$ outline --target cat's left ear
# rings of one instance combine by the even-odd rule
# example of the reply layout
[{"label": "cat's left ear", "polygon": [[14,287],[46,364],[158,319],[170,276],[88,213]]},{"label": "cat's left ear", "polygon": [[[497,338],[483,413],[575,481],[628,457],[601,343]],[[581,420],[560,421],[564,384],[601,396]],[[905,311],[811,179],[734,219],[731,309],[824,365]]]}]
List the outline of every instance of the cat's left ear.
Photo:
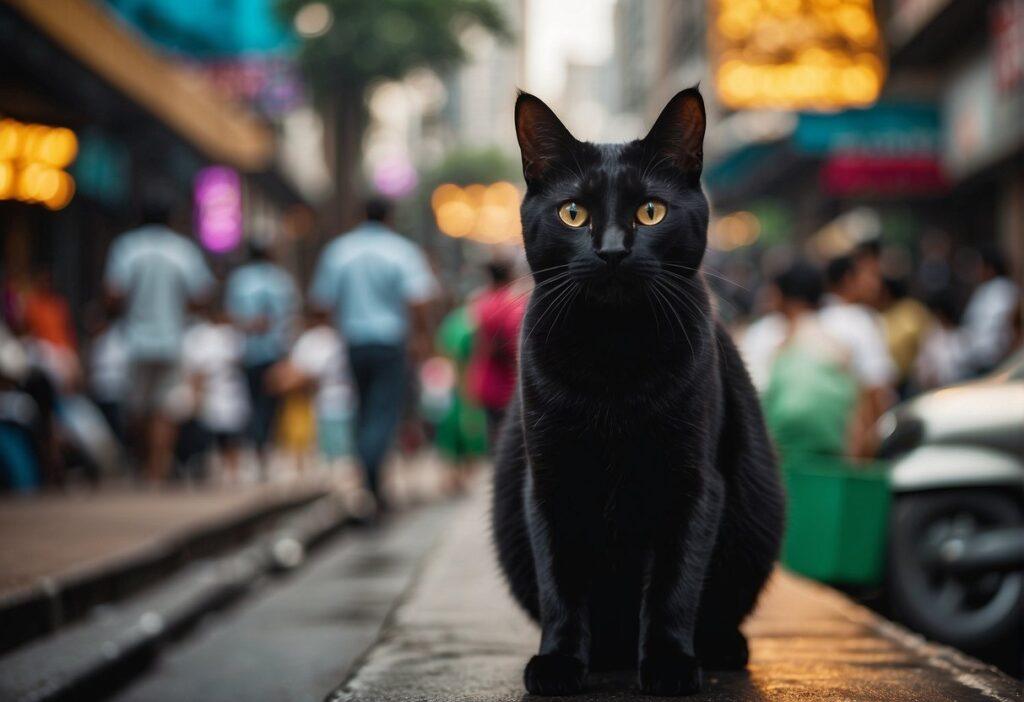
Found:
[{"label": "cat's left ear", "polygon": [[703,142],[705,131],[706,116],[704,102],[696,86],[679,92],[668,102],[643,142],[655,152],[668,158],[670,162],[689,176],[695,179],[699,178],[703,164]]}]

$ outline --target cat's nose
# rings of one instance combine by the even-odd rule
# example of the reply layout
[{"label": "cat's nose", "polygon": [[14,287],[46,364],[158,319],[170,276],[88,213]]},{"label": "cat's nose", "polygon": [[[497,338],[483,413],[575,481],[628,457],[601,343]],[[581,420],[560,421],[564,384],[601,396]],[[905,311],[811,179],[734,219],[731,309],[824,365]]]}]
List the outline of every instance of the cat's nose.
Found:
[{"label": "cat's nose", "polygon": [[630,252],[622,244],[616,246],[604,247],[596,250],[596,254],[610,266],[617,266]]},{"label": "cat's nose", "polygon": [[611,267],[615,267],[629,254],[630,250],[628,244],[626,232],[617,226],[610,226],[602,232],[599,245],[595,247],[595,253]]}]

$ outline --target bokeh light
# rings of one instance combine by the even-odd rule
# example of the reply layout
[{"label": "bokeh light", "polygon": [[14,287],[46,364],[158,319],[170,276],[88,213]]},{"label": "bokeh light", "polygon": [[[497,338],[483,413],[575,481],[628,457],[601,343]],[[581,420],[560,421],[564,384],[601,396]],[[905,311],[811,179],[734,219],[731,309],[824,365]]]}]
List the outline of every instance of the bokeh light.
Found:
[{"label": "bokeh light", "polygon": [[12,199],[32,204],[41,204],[53,210],[61,209],[69,203],[76,191],[72,177],[63,169],[76,159],[79,141],[73,131],[63,127],[55,127],[39,124],[25,124],[12,119],[2,119],[0,123],[0,200]]},{"label": "bokeh light", "polygon": [[832,109],[867,106],[878,99],[885,77],[878,26],[869,1],[852,0],[714,0],[710,41],[715,67],[713,71],[718,94],[726,105],[735,109]]},{"label": "bokeh light", "polygon": [[450,183],[440,185],[431,194],[431,204],[438,229],[446,235],[455,238],[469,238],[483,244],[502,244],[521,240],[521,225],[519,213],[520,193],[516,186],[506,181],[500,181],[489,185],[473,184],[463,187]]}]

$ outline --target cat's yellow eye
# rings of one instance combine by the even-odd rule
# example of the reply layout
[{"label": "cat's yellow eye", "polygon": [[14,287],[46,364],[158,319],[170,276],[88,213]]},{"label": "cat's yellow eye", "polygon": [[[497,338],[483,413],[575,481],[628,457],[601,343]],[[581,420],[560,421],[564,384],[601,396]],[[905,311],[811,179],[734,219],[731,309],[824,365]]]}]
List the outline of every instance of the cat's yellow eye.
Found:
[{"label": "cat's yellow eye", "polygon": [[571,227],[577,228],[583,226],[588,220],[589,215],[587,209],[575,201],[569,201],[561,205],[558,211],[558,215],[562,222]]},{"label": "cat's yellow eye", "polygon": [[638,223],[646,226],[655,225],[663,220],[667,211],[666,205],[661,201],[654,199],[649,199],[640,206],[636,212],[635,216]]}]

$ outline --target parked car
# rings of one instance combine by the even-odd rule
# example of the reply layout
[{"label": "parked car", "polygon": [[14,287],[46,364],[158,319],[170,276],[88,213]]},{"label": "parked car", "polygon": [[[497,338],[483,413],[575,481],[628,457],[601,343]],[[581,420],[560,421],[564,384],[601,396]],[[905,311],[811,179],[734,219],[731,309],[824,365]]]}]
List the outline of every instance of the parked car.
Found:
[{"label": "parked car", "polygon": [[878,424],[883,435],[881,456],[890,461],[893,499],[887,571],[887,589],[895,616],[927,636],[970,651],[1010,641],[1019,647],[1024,626],[1024,350],[995,373],[978,380],[926,393],[894,408]]}]

